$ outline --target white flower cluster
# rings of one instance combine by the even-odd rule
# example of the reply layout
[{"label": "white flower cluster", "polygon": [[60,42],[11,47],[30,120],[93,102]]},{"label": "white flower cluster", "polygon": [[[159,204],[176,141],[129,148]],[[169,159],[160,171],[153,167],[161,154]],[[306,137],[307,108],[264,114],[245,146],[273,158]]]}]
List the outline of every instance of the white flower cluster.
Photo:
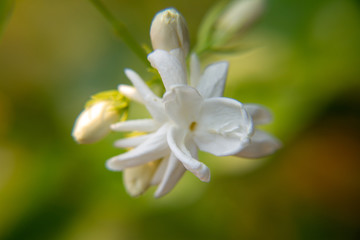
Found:
[{"label": "white flower cluster", "polygon": [[[156,96],[139,75],[130,69],[126,69],[125,73],[134,86],[120,85],[118,89],[120,93],[132,100],[143,103],[151,115],[152,119],[144,119],[121,121],[113,124],[106,115],[101,113],[104,120],[104,128],[110,128],[114,131],[127,132],[138,131],[147,133],[142,135],[118,140],[114,143],[116,147],[129,149],[131,150],[107,160],[107,168],[114,171],[124,171],[124,182],[129,193],[134,196],[141,195],[150,185],[158,185],[154,197],[161,197],[170,191],[180,179],[187,169],[202,181],[206,182],[210,181],[210,172],[207,166],[197,158],[198,149],[219,156],[227,156],[232,155],[249,158],[263,157],[276,151],[281,145],[277,139],[266,133],[256,129],[257,125],[265,124],[271,122],[271,115],[264,107],[254,104],[243,104],[233,99],[222,97],[228,70],[228,62],[217,62],[208,66],[202,72],[197,56],[193,53],[190,58],[190,73],[188,74],[185,61],[189,51],[189,35],[184,18],[174,9],[165,9],[157,14],[152,23],[150,34],[154,51],[148,55],[148,59],[153,67],[159,72],[166,91],[162,98]],[[81,127],[79,123],[83,117],[81,115],[74,129],[74,136],[76,140]]]}]

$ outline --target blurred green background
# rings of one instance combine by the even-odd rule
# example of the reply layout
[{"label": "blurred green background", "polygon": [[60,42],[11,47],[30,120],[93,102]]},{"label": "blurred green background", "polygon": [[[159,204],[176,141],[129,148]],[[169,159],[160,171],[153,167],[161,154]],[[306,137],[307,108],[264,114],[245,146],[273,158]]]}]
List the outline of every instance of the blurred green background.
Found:
[{"label": "blurred green background", "polygon": [[[2,32],[0,44],[0,239],[10,240],[37,239],[81,240],[104,239],[300,239],[357,239],[360,235],[360,2],[353,0],[324,0],[312,1],[278,0],[268,1],[268,8],[260,22],[241,40],[242,45],[251,49],[240,54],[223,54],[204,59],[205,64],[222,58],[230,61],[229,78],[224,95],[246,103],[260,103],[269,107],[274,115],[274,122],[264,128],[282,140],[284,147],[274,155],[266,159],[253,160],[215,157],[205,154],[200,154],[200,159],[208,165],[212,172],[212,181],[204,184],[188,172],[171,193],[160,199],[152,198],[153,188],[139,199],[128,196],[122,183],[122,173],[108,171],[104,165],[106,159],[121,153],[111,145],[120,135],[114,134],[94,145],[78,145],[72,139],[71,132],[74,121],[90,95],[104,90],[113,89],[120,83],[129,83],[122,70],[129,67],[146,76],[144,65],[115,35],[110,25],[87,0],[16,0],[9,17],[8,0],[0,0],[0,21]],[[172,6],[178,9],[188,21],[192,43],[196,42],[197,31],[204,15],[216,1],[158,0],[103,0],[109,9],[130,28],[131,33],[141,42],[149,44],[149,29],[152,18],[157,11]]]}]

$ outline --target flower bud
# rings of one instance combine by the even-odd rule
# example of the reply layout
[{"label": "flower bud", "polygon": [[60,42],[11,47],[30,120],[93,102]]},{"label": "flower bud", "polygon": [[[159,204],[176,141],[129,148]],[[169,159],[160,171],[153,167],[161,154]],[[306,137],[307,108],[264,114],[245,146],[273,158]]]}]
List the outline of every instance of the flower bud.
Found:
[{"label": "flower bud", "polygon": [[142,194],[150,187],[152,178],[159,164],[160,159],[156,161],[150,162],[145,164],[129,168],[124,169],[123,180],[124,178],[124,184],[128,193],[132,196],[134,197],[138,196]]},{"label": "flower bud", "polygon": [[214,34],[215,38],[230,38],[234,36],[232,35],[237,35],[242,33],[246,30],[260,17],[263,12],[265,5],[265,0],[234,0],[224,9],[220,16],[215,25],[215,30]]},{"label": "flower bud", "polygon": [[183,17],[176,9],[172,8],[168,8],[156,14],[152,22],[150,31],[150,35],[153,49],[160,49],[164,50],[169,51],[173,49],[179,48],[183,50],[185,56],[188,54],[190,46],[189,35],[187,25]]},{"label": "flower bud", "polygon": [[73,129],[72,136],[78,143],[83,144],[88,144],[93,143],[100,140],[107,135],[110,131],[110,125],[119,120],[120,114],[118,110],[114,107],[114,103],[111,101],[98,101],[85,109],[77,118]]}]

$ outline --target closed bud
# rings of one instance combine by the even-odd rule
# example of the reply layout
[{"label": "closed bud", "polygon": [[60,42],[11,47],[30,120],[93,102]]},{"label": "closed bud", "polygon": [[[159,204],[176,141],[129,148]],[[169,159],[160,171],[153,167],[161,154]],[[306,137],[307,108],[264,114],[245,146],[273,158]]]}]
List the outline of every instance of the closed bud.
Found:
[{"label": "closed bud", "polygon": [[138,196],[142,194],[150,187],[153,176],[159,164],[159,160],[155,161],[153,161],[145,164],[129,168],[124,169],[124,173],[123,176],[124,180],[124,184],[128,193],[132,196],[134,197]]},{"label": "closed bud", "polygon": [[114,106],[113,101],[98,101],[85,109],[78,117],[75,123],[72,134],[73,138],[80,144],[88,144],[96,142],[100,140],[107,135],[110,131],[110,125],[114,123],[119,120],[120,114],[118,110]]},{"label": "closed bud", "polygon": [[173,8],[169,8],[157,13],[152,22],[150,31],[150,35],[153,49],[160,49],[168,51],[179,48],[183,50],[185,56],[188,54],[190,46],[189,35],[187,25],[185,20],[181,14],[177,10]]},{"label": "closed bud", "polygon": [[215,39],[229,38],[241,34],[245,31],[260,17],[264,10],[265,4],[265,0],[234,0],[226,7],[220,16],[215,26]]}]

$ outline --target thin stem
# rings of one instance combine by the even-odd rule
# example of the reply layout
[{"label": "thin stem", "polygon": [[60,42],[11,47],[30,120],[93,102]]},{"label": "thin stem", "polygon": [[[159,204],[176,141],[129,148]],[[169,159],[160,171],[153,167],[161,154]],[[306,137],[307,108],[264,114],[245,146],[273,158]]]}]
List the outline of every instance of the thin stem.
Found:
[{"label": "thin stem", "polygon": [[115,30],[116,33],[133,52],[148,66],[150,66],[148,61],[147,60],[147,53],[135,39],[131,34],[123,23],[115,18],[105,6],[98,0],[89,0],[97,9],[112,25]]}]

